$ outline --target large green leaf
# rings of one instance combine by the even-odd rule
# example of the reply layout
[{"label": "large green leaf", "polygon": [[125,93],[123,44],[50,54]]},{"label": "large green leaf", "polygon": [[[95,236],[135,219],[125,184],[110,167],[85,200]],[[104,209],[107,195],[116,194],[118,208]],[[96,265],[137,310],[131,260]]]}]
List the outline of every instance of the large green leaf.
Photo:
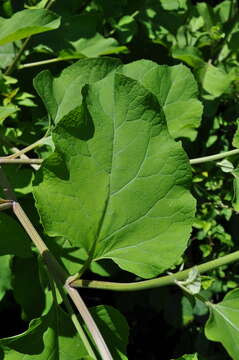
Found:
[{"label": "large green leaf", "polygon": [[163,65],[157,65],[156,63],[146,60],[140,60],[127,65],[123,67],[123,72],[124,74],[137,80],[142,84],[156,96],[160,104],[163,108],[167,122],[170,134],[175,138],[182,137],[189,137],[192,141],[196,136],[196,129],[200,124],[203,109],[201,103],[197,99],[197,84],[190,70],[186,66],[182,65],[171,66]]},{"label": "large green leaf", "polygon": [[226,349],[233,360],[239,360],[239,289],[234,289],[227,294],[224,298],[223,301],[215,305],[211,303],[208,303],[210,310],[210,316],[206,324],[205,329],[205,333],[208,339],[215,341],[221,342]]},{"label": "large green leaf", "polygon": [[84,247],[93,261],[109,257],[122,268],[146,278],[157,275],[172,265],[180,256],[186,248],[194,213],[194,201],[188,189],[190,182],[191,172],[187,158],[180,144],[176,143],[169,135],[160,106],[154,96],[136,81],[120,74],[111,75],[85,89],[85,100],[83,105],[66,116],[60,121],[53,134],[57,152],[46,161],[37,177],[34,190],[36,202],[46,232],[51,236],[64,236],[73,246]]},{"label": "large green leaf", "polygon": [[97,59],[87,59],[81,60],[70,66],[65,69],[58,78],[54,78],[49,71],[44,71],[38,74],[34,81],[34,85],[38,93],[41,97],[52,119],[57,122],[70,111],[81,104],[82,98],[81,91],[83,86],[87,83],[92,83],[105,77],[110,72],[119,66],[120,62],[116,59],[104,58],[99,58]]},{"label": "large green leaf", "polygon": [[4,45],[4,44],[28,37],[35,34],[40,33],[58,28],[60,24],[60,17],[54,13],[48,10],[42,9],[38,9],[32,10],[28,9],[15,13],[12,17],[8,19],[0,18],[0,45]]},{"label": "large green leaf", "polygon": [[[5,352],[4,360],[44,360],[48,359],[55,360],[88,360],[92,359],[88,355],[81,340],[71,322],[70,317],[66,314],[58,307],[53,306],[47,314],[31,321],[28,330],[19,335],[8,338],[0,339],[0,345]],[[91,309],[92,314],[112,354],[114,360],[126,360],[126,348],[128,340],[128,326],[126,321],[122,315],[115,309],[109,306],[99,306]]]}]

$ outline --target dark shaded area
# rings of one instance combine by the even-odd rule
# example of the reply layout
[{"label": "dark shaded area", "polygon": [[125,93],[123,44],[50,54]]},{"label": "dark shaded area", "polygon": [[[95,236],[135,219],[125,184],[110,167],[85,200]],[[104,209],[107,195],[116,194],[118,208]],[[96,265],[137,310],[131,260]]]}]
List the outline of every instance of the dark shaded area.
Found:
[{"label": "dark shaded area", "polygon": [[0,303],[0,316],[1,320],[0,335],[1,338],[6,337],[17,335],[22,332],[26,330],[28,327],[28,323],[22,320],[21,317],[21,309],[20,305],[16,304],[15,300],[13,296],[12,291],[8,291],[3,298]]}]

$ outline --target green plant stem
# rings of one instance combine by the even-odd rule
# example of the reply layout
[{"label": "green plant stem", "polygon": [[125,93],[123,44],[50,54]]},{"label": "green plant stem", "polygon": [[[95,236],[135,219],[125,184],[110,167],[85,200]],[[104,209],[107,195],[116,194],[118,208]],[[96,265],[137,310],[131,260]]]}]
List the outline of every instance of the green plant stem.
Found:
[{"label": "green plant stem", "polygon": [[32,159],[28,158],[14,159],[16,158],[10,159],[6,157],[2,157],[4,158],[0,158],[0,164],[41,164],[43,161],[43,159]]},{"label": "green plant stem", "polygon": [[[46,140],[50,139],[47,135],[47,132],[45,136],[44,136],[40,139],[24,148],[20,150],[7,142],[9,141],[3,137],[1,137],[1,139],[2,143],[6,144],[6,146],[10,147],[10,150],[14,153],[12,154],[4,157],[0,157],[0,165],[1,163],[10,164],[16,163],[25,164],[29,164],[36,170],[40,169],[39,168],[39,164],[43,163],[43,159],[33,159],[33,160],[28,158],[25,154],[30,151],[37,147],[45,144]],[[14,160],[18,157],[20,157],[20,159]]]},{"label": "green plant stem", "polygon": [[[75,313],[61,284],[62,283],[57,283],[59,284],[56,284],[59,291],[61,295],[61,297],[66,307],[68,313],[85,347],[88,353],[92,358],[92,359],[97,360],[97,359],[92,348],[84,331]],[[48,272],[47,272],[54,300],[56,304],[57,305],[58,305],[57,300],[55,287],[55,283],[50,273]]]},{"label": "green plant stem", "polygon": [[190,164],[198,164],[206,162],[218,160],[226,157],[231,156],[238,154],[239,154],[239,149],[236,149],[229,151],[212,155],[198,158],[190,159]]},{"label": "green plant stem", "polygon": [[5,75],[11,75],[11,74],[14,70],[20,59],[23,53],[28,45],[29,41],[30,41],[31,37],[27,37],[29,38],[26,38],[17,54],[12,63],[10,64],[5,73]]},{"label": "green plant stem", "polygon": [[48,268],[55,282],[61,284],[66,290],[78,310],[86,325],[94,341],[103,360],[113,360],[113,359],[103,338],[96,324],[84,302],[79,294],[77,290],[71,287],[67,280],[68,276],[67,272],[61,267],[55,258],[51,253],[40,236],[37,232],[22,208],[21,208],[20,204],[14,201],[12,204],[13,211],[16,216],[31,239],[37,248]]},{"label": "green plant stem", "polygon": [[62,288],[63,287],[58,287],[65,305],[73,323],[80,337],[83,342],[86,349],[89,355],[95,360],[97,360],[97,357],[96,357],[94,352],[84,331],[78,319],[76,314],[75,314],[73,309],[65,293]]},{"label": "green plant stem", "polygon": [[12,146],[10,150],[14,153],[13,154],[5,157],[6,158],[11,159],[19,157],[24,154],[25,154],[30,151],[34,149],[39,146],[44,145],[47,139],[49,139],[49,137],[47,137],[47,134],[40,139],[24,148],[20,150]]},{"label": "green plant stem", "polygon": [[[41,164],[43,161],[43,159],[33,159],[29,158],[15,159],[16,157],[20,156],[25,153],[42,144],[43,144],[42,139],[17,152],[12,155],[0,158],[0,164],[12,164],[16,163],[25,164]],[[189,160],[190,164],[198,164],[207,162],[211,161],[215,161],[226,157],[231,156],[238,154],[239,154],[239,149],[235,149],[227,152],[221,153],[216,154],[204,157],[191,159]]]},{"label": "green plant stem", "polygon": [[[123,291],[135,291],[155,288],[164,286],[169,285],[175,285],[175,280],[185,280],[188,276],[193,267],[176,273],[154,279],[139,281],[140,282],[121,283],[91,280],[77,279],[68,281],[72,287],[86,288],[90,288],[106,290]],[[208,262],[198,265],[197,268],[200,274],[210,271],[216,268],[239,260],[239,250],[230,254]],[[73,279],[74,277],[69,278]]]},{"label": "green plant stem", "polygon": [[[65,287],[69,295],[79,311],[82,309],[80,313],[90,332],[100,353],[103,360],[113,360],[113,359],[105,342],[103,338],[96,325],[94,327],[91,323],[92,321],[92,317],[81,297],[80,298],[78,293],[71,285],[66,282],[66,283]],[[89,328],[88,324],[91,324]]]},{"label": "green plant stem", "polygon": [[[68,57],[64,58],[54,58],[40,61],[29,63],[22,64],[18,66],[18,69],[24,69],[38,66],[47,65],[53,63],[64,61],[68,61],[76,58],[72,57],[66,58]],[[77,58],[78,60],[78,57]]]}]

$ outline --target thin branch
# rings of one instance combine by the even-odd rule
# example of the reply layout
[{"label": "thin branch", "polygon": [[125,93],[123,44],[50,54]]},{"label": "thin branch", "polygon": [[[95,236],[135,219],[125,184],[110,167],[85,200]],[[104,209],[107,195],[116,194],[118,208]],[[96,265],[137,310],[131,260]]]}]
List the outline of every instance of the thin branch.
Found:
[{"label": "thin branch", "polygon": [[[175,285],[175,280],[184,280],[188,278],[189,273],[195,266],[189,268],[189,269],[165,276],[160,277],[155,279],[139,281],[140,282],[125,283],[121,283],[101,281],[91,280],[86,280],[82,279],[74,280],[74,276],[69,278],[68,281],[72,287],[86,288],[90,288],[106,290],[123,291],[135,291],[148,289],[160,287],[170,285]],[[198,265],[197,264],[197,269],[200,274],[210,271],[214,269],[223,265],[227,265],[232,262],[239,261],[239,250],[230,254],[208,262]]]},{"label": "thin branch", "polygon": [[79,295],[77,291],[77,290],[72,287],[66,282],[65,287],[69,295],[76,306],[87,326],[94,340],[103,360],[113,360],[113,359],[106,344],[93,319],[85,304],[82,299]]},{"label": "thin branch", "polygon": [[[18,163],[25,164],[29,164],[36,170],[38,170],[40,166],[39,165],[44,161],[41,159],[33,159],[33,161],[26,156],[25,154],[30,151],[39,146],[44,145],[46,141],[46,140],[50,138],[45,135],[44,137],[31,144],[24,148],[20,150],[17,148],[13,146],[3,137],[1,137],[1,142],[2,142],[8,146],[13,153],[13,154],[4,157],[0,157],[0,164],[3,163],[9,164]],[[14,159],[18,157],[22,160],[16,160]]]},{"label": "thin branch", "polygon": [[44,159],[33,159],[27,158],[15,159],[11,159],[3,157],[1,158],[0,156],[0,164],[42,164],[43,160]]},{"label": "thin branch", "polygon": [[45,135],[40,139],[24,148],[20,150],[19,149],[15,147],[11,147],[11,149],[10,149],[13,153],[13,154],[6,157],[6,158],[10,159],[14,158],[21,157],[21,155],[25,154],[30,151],[34,149],[39,146],[44,145],[47,139],[49,139],[50,138]]},{"label": "thin branch", "polygon": [[233,156],[234,155],[239,154],[239,149],[235,149],[230,151],[229,151],[212,155],[198,158],[190,159],[190,164],[197,164],[206,162],[213,161],[224,158],[229,156]]},{"label": "thin branch", "polygon": [[19,51],[11,64],[10,64],[5,73],[5,75],[11,75],[11,74],[14,70],[20,59],[23,53],[28,45],[29,41],[30,41],[31,37],[27,37],[29,38],[26,38],[21,47]]},{"label": "thin branch", "polygon": [[[44,159],[33,159],[26,157],[19,159],[15,159],[15,158],[39,145],[40,145],[40,139],[39,141],[31,145],[20,151],[18,150],[15,154],[8,156],[4,157],[0,157],[0,164],[42,164],[43,160]],[[191,159],[189,161],[191,165],[198,164],[213,161],[227,157],[239,154],[239,149],[235,149],[227,152],[215,154],[213,155],[197,158]]]},{"label": "thin branch", "polygon": [[6,210],[12,208],[12,202],[8,201],[9,202],[1,203],[0,204],[0,211]]},{"label": "thin branch", "polygon": [[47,271],[47,273],[52,291],[53,297],[56,304],[58,307],[58,303],[57,301],[55,285],[56,285],[61,295],[61,297],[67,309],[67,311],[85,347],[88,352],[88,353],[92,358],[93,360],[97,360],[97,359],[86,335],[83,328],[82,327],[78,318],[74,311],[70,302],[63,288],[61,283],[55,284],[54,280],[50,272]]},{"label": "thin branch", "polygon": [[[38,66],[47,65],[53,63],[65,61],[67,61],[77,58],[75,57],[71,57],[67,58],[67,57],[65,58],[54,58],[40,61],[29,63],[22,64],[18,66],[18,69],[24,69]],[[79,58],[78,56],[77,59]]]},{"label": "thin branch", "polygon": [[67,292],[76,306],[80,314],[85,322],[88,329],[94,341],[103,360],[113,360],[113,359],[101,334],[96,324],[89,311],[78,292],[78,291],[70,286],[67,280],[68,276],[67,272],[61,267],[55,258],[51,253],[44,242],[39,235],[27,216],[22,208],[19,203],[13,201],[13,211],[24,228],[37,248],[42,257],[46,264],[56,283],[60,282]]},{"label": "thin branch", "polygon": [[68,312],[75,327],[80,337],[83,342],[88,353],[92,358],[92,359],[97,360],[97,357],[96,357],[94,352],[84,331],[77,316],[74,311],[65,293],[61,287],[58,287]]}]

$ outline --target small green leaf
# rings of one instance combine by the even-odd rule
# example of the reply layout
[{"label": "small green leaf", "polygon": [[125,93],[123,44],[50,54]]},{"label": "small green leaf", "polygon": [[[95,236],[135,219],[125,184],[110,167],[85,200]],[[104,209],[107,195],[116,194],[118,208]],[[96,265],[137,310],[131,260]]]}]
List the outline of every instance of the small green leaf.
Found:
[{"label": "small green leaf", "polygon": [[28,9],[15,13],[12,17],[8,19],[0,18],[0,45],[4,45],[4,44],[25,38],[35,34],[40,33],[58,28],[60,25],[60,17],[48,10],[42,9],[38,9],[32,10]]},{"label": "small green leaf", "polygon": [[227,294],[224,298],[223,301],[215,305],[211,303],[208,303],[210,311],[210,316],[206,324],[205,329],[205,334],[209,340],[221,342],[233,360],[239,360],[239,289],[234,289]]},{"label": "small green leaf", "polygon": [[216,163],[221,169],[223,172],[228,173],[232,173],[234,169],[234,167],[232,163],[228,160],[227,159],[223,159],[222,161]]},{"label": "small green leaf", "polygon": [[228,90],[231,83],[231,80],[229,76],[223,70],[216,67],[211,64],[206,64],[202,70],[200,71],[200,75],[202,86],[206,91],[214,97],[218,97],[224,93]]},{"label": "small green leaf", "polygon": [[212,26],[214,26],[217,20],[212,7],[207,3],[205,2],[201,2],[203,3],[197,3],[196,8],[198,12],[203,18],[206,30],[210,30]]},{"label": "small green leaf", "polygon": [[130,42],[134,36],[137,30],[137,24],[134,17],[136,16],[138,12],[134,13],[136,14],[131,15],[127,15],[122,17],[119,21],[115,27],[117,31],[118,37],[120,42],[124,44]]},{"label": "small green leaf", "polygon": [[201,275],[201,285],[203,290],[209,289],[212,285],[214,283],[215,279],[209,276]]},{"label": "small green leaf", "polygon": [[187,7],[187,1],[185,0],[160,0],[160,2],[163,8],[164,9],[169,11],[176,10],[184,8],[185,10]]},{"label": "small green leaf", "polygon": [[8,105],[10,106],[0,106],[0,124],[2,124],[5,119],[9,116],[17,112],[18,111],[18,107],[13,105]]},{"label": "small green leaf", "polygon": [[200,275],[198,271],[197,267],[193,267],[190,271],[187,279],[183,281],[181,281],[175,280],[175,283],[179,285],[179,286],[183,288],[191,294],[193,295],[199,293],[201,289],[201,280]]}]

